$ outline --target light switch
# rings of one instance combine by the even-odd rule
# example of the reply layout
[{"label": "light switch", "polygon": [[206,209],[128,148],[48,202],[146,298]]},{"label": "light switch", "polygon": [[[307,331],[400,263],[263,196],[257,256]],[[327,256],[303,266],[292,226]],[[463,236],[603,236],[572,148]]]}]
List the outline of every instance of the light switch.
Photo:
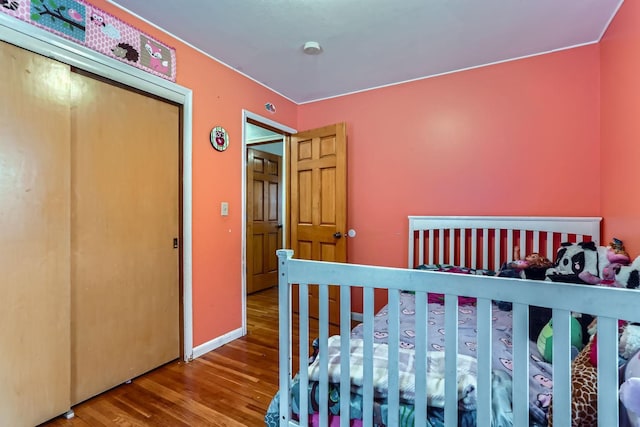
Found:
[{"label": "light switch", "polygon": [[228,216],[228,208],[229,210],[228,202],[221,202],[221,216]]}]

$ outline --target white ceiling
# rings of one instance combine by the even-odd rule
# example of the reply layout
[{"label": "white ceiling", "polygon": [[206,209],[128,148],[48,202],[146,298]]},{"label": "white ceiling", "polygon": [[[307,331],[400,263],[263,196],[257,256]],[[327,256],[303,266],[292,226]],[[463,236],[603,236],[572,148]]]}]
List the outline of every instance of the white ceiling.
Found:
[{"label": "white ceiling", "polygon": [[[107,0],[140,17],[297,103],[303,103],[377,87],[596,42],[600,39],[623,0],[236,0]],[[321,54],[312,56],[303,53],[302,46],[306,41],[318,41],[324,50]],[[180,60],[178,56],[176,72],[180,73]]]}]

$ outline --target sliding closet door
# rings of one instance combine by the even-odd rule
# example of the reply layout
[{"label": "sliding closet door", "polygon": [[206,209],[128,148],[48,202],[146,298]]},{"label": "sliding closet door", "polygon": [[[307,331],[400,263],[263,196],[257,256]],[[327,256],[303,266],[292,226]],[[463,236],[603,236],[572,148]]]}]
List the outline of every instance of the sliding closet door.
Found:
[{"label": "sliding closet door", "polygon": [[69,216],[69,67],[10,45],[0,42],[0,62],[2,69],[0,82],[0,326],[0,426],[33,426],[69,410]]},{"label": "sliding closet door", "polygon": [[174,359],[179,356],[179,250],[173,248],[173,239],[179,235],[179,107],[81,74],[72,73],[72,201],[71,206],[72,298],[72,403],[77,403]]}]

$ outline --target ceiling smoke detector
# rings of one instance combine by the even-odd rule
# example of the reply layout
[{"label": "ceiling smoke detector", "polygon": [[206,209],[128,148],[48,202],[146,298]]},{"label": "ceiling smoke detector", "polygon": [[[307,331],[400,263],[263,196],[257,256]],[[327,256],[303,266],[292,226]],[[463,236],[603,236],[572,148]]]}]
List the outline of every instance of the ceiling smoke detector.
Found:
[{"label": "ceiling smoke detector", "polygon": [[314,41],[309,41],[304,44],[303,49],[304,53],[310,55],[317,55],[321,53],[322,49],[319,43]]}]

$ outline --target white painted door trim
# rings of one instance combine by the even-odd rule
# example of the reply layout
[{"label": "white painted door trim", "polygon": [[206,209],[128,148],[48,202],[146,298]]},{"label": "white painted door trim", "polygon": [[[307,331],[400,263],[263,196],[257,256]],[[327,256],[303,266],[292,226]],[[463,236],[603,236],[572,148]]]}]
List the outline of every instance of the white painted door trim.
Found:
[{"label": "white painted door trim", "polygon": [[[242,111],[242,125],[241,176],[242,224],[241,265],[241,278],[242,284],[241,288],[242,306],[242,336],[246,335],[247,331],[246,304],[246,246],[247,240],[246,229],[247,225],[246,210],[246,196],[247,184],[246,180],[247,154],[247,147],[246,138],[247,132],[246,127],[248,118],[280,130],[284,133],[294,134],[298,131],[285,125],[284,125],[244,109]],[[288,160],[288,155],[285,148],[283,151],[283,166]],[[282,182],[286,184],[287,176],[287,168],[284,167],[285,174],[283,172]],[[283,203],[286,203],[286,198],[283,198]]]},{"label": "white painted door trim", "polygon": [[151,74],[108,57],[0,12],[0,40],[112,80],[171,101],[183,106],[183,154],[183,240],[182,244],[183,258],[183,339],[184,345],[183,349],[185,362],[193,358],[193,317],[192,294],[192,90]]}]

